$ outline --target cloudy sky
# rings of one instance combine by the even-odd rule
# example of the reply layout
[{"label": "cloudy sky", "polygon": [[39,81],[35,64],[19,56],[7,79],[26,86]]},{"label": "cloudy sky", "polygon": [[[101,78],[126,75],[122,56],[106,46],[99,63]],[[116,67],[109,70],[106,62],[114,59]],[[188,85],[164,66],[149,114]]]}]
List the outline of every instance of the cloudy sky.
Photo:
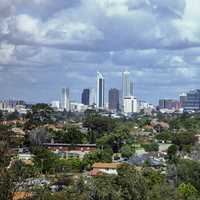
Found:
[{"label": "cloudy sky", "polygon": [[95,87],[95,79],[96,71],[99,70],[104,73],[106,80],[106,88],[114,87],[121,88],[121,72],[124,68],[129,70],[135,83],[135,96],[155,104],[160,97],[177,98],[180,93],[191,89],[200,88],[200,11],[200,0],[0,0],[0,99],[24,99],[31,102],[42,101],[47,102],[58,99],[62,87],[70,87],[72,99],[79,100],[81,91],[85,87]]}]

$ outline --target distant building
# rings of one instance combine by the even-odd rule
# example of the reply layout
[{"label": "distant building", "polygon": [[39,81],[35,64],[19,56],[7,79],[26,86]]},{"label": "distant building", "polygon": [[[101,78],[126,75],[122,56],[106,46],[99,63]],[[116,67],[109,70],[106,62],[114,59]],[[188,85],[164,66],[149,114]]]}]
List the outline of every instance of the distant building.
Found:
[{"label": "distant building", "polygon": [[115,88],[113,88],[109,90],[109,107],[108,105],[109,109],[109,110],[118,111],[119,109],[119,90]]},{"label": "distant building", "polygon": [[97,108],[103,109],[105,105],[105,80],[103,76],[100,72],[97,72],[97,95],[96,93],[97,97],[96,101],[97,105]]},{"label": "distant building", "polygon": [[66,110],[67,111],[71,110],[70,109],[70,95],[69,88],[64,88],[62,89],[61,104],[61,108]]},{"label": "distant building", "polygon": [[0,103],[0,110],[8,111],[9,112],[13,112],[18,108],[21,106],[23,106],[24,109],[26,105],[26,103],[22,100],[1,100]]},{"label": "distant building", "polygon": [[133,81],[130,81],[130,96],[134,96],[134,85]]},{"label": "distant building", "polygon": [[123,164],[119,163],[94,163],[92,166],[92,171],[90,173],[91,176],[97,176],[105,174],[112,174],[117,175],[118,173],[117,174],[117,169]]},{"label": "distant building", "polygon": [[159,109],[169,109],[172,110],[170,109],[178,110],[180,108],[180,104],[177,100],[169,99],[160,99],[159,102]]},{"label": "distant building", "polygon": [[89,105],[96,105],[96,90],[94,89],[90,89],[90,94]]},{"label": "distant building", "polygon": [[58,101],[52,101],[51,103],[51,107],[54,108],[59,109],[60,105],[60,102]]},{"label": "distant building", "polygon": [[183,107],[183,106],[187,100],[187,94],[186,93],[182,93],[182,95],[181,93],[179,97],[180,99],[180,106]]},{"label": "distant building", "polygon": [[148,102],[141,100],[139,100],[138,103],[138,110],[148,109],[152,109],[152,110],[156,108],[151,104],[148,103]]},{"label": "distant building", "polygon": [[96,144],[73,144],[57,143],[51,142],[53,143],[43,143],[44,148],[45,147],[49,150],[57,154],[61,157],[65,157],[67,158],[72,157],[83,158],[84,155],[90,152],[92,152],[96,151]]},{"label": "distant building", "polygon": [[129,73],[126,69],[126,71],[123,71],[122,74],[122,97],[124,100],[124,97],[131,96],[131,88],[130,75],[130,71]]},{"label": "distant building", "polygon": [[124,100],[124,113],[128,114],[131,113],[137,113],[138,111],[137,99],[133,96],[128,96],[130,97],[124,97],[123,102]]},{"label": "distant building", "polygon": [[193,90],[188,92],[187,95],[186,100],[183,104],[183,108],[186,110],[200,110],[200,91],[199,89],[197,90]]},{"label": "distant building", "polygon": [[73,112],[83,112],[87,110],[88,109],[88,105],[85,105],[81,103],[75,102],[71,102],[70,105],[70,110]]},{"label": "distant building", "polygon": [[81,100],[82,104],[87,105],[91,104],[90,103],[90,89],[83,89],[82,96]]}]

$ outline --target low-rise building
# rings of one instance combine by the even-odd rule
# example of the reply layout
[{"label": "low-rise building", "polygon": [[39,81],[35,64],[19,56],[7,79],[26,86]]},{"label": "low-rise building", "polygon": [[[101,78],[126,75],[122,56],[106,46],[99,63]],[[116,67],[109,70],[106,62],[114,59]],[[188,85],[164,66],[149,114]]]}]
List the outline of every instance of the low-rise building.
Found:
[{"label": "low-rise building", "polygon": [[96,144],[75,144],[57,143],[43,143],[43,146],[50,150],[51,151],[55,153],[56,153],[62,157],[68,158],[70,157],[74,157],[83,158],[83,156],[87,153],[91,152],[96,151]]},{"label": "low-rise building", "polygon": [[119,163],[94,163],[92,167],[92,171],[90,173],[91,176],[96,176],[104,174],[112,174],[117,175],[117,169],[123,164]]}]

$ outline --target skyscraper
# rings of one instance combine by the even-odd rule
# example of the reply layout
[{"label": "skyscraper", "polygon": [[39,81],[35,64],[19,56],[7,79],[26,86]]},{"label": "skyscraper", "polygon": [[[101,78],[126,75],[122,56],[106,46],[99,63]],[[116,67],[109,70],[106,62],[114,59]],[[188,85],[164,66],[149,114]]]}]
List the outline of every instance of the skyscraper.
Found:
[{"label": "skyscraper", "polygon": [[180,94],[179,98],[180,96],[180,105],[182,108],[184,104],[187,100],[187,94],[185,93],[181,93],[183,94]]},{"label": "skyscraper", "polygon": [[69,92],[69,88],[64,88],[62,89],[61,104],[61,108],[66,110],[67,111],[71,110],[70,109],[70,99]]},{"label": "skyscraper", "polygon": [[133,81],[130,81],[130,95],[133,96],[134,96],[134,85]]},{"label": "skyscraper", "polygon": [[104,108],[105,102],[104,103],[105,89],[105,81],[103,75],[99,72],[97,72],[97,95],[96,102],[97,100],[96,104],[97,102],[97,108]]},{"label": "skyscraper", "polygon": [[124,100],[124,97],[131,96],[131,93],[130,88],[131,90],[130,85],[131,87],[129,76],[130,76],[130,72],[126,71],[123,71],[122,74],[122,97]]},{"label": "skyscraper", "polygon": [[118,111],[119,109],[119,90],[114,88],[113,88],[109,90],[109,109],[111,110]]},{"label": "skyscraper", "polygon": [[192,90],[188,92],[187,91],[186,101],[184,101],[183,106],[184,109],[187,110],[200,110],[200,90],[198,89],[196,90]]},{"label": "skyscraper", "polygon": [[82,100],[81,98],[82,102],[81,100],[82,104],[87,105],[91,104],[90,103],[90,89],[83,89],[82,96]]},{"label": "skyscraper", "polygon": [[96,105],[96,91],[93,87],[93,89],[90,89],[90,103],[88,104],[92,105]]}]

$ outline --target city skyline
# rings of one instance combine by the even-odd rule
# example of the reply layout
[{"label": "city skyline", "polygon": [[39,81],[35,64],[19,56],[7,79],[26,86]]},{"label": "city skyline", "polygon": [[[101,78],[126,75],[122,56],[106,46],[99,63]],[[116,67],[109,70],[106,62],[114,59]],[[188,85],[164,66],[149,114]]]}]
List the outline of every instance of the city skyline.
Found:
[{"label": "city skyline", "polygon": [[199,53],[200,45],[200,27],[199,23],[200,15],[199,10],[200,0],[168,0],[164,1],[152,0],[145,1],[141,0],[76,0],[72,1],[62,0],[55,1],[51,0],[45,0],[39,1],[35,0],[23,1],[14,0],[12,1],[2,0],[0,8],[0,99],[23,99],[28,102],[48,102],[59,98],[61,88],[70,87],[71,95],[75,101],[80,101],[80,95],[83,88],[87,88],[95,82],[96,70],[104,73],[105,79],[110,80],[106,88],[106,95],[109,88],[121,88],[120,74],[125,68],[130,72],[134,80],[134,95],[156,105],[159,98],[176,98],[180,93],[199,88],[200,82],[199,78],[200,74],[200,57]]}]

